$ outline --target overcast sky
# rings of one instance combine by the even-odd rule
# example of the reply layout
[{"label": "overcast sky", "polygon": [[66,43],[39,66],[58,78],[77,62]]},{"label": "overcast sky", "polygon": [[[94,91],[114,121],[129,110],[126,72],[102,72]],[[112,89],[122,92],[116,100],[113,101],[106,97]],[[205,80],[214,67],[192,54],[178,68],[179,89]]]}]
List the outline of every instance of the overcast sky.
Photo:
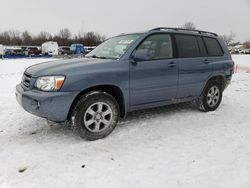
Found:
[{"label": "overcast sky", "polygon": [[221,34],[229,34],[232,30],[236,35],[238,40],[243,41],[250,40],[250,0],[150,0],[88,0],[0,0],[0,16],[1,20],[0,25],[0,32],[6,30],[15,29],[23,31],[27,30],[35,34],[41,31],[47,31],[55,34],[62,28],[69,28],[73,33],[77,33],[81,31],[96,31],[102,33],[108,37],[122,33],[147,30],[159,26],[167,26],[174,27],[179,26],[188,21],[194,22],[198,29],[212,31]]}]

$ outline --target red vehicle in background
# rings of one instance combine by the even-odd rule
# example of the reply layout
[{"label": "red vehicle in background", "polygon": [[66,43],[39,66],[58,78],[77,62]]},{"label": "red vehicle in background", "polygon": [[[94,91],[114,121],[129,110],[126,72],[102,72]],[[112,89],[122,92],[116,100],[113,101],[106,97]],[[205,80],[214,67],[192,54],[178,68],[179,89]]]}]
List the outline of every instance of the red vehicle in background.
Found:
[{"label": "red vehicle in background", "polygon": [[26,51],[28,55],[40,55],[41,54],[41,50],[36,47],[27,47]]}]

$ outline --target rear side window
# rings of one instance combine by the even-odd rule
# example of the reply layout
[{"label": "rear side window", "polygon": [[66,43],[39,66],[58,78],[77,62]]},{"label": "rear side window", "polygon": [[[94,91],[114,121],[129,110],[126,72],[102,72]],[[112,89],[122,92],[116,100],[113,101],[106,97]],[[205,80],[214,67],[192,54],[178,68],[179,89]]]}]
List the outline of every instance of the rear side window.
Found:
[{"label": "rear side window", "polygon": [[216,39],[213,38],[203,37],[207,48],[208,54],[210,56],[223,56],[224,53],[219,43]]},{"label": "rear side window", "polygon": [[179,35],[175,35],[178,50],[178,54],[179,58],[186,58],[199,57],[200,55],[199,47],[195,36],[185,35],[181,35],[177,34]]}]

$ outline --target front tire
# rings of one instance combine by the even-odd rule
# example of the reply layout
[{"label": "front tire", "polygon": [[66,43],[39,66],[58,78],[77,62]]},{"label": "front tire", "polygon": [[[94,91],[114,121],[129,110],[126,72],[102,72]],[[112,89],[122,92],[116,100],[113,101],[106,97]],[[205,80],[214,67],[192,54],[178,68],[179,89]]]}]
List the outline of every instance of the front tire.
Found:
[{"label": "front tire", "polygon": [[104,92],[100,91],[95,91],[82,96],[78,101],[75,106],[72,116],[74,120],[74,124],[78,132],[81,137],[87,140],[97,140],[105,137],[109,135],[113,131],[117,124],[119,117],[119,106],[117,102],[114,97]]},{"label": "front tire", "polygon": [[199,109],[200,110],[206,112],[211,111],[215,111],[218,107],[220,104],[222,99],[223,91],[221,86],[217,81],[213,80],[212,80],[208,82],[202,94],[198,100],[197,104]]}]

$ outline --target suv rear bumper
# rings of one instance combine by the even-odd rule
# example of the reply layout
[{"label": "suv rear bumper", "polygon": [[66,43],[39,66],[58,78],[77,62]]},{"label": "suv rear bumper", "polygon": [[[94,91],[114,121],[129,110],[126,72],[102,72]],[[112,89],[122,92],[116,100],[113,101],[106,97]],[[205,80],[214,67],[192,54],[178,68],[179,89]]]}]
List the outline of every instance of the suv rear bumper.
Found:
[{"label": "suv rear bumper", "polygon": [[224,80],[224,85],[223,90],[225,90],[229,85],[231,83],[232,75],[228,76],[227,75],[225,79]]},{"label": "suv rear bumper", "polygon": [[59,122],[63,122],[67,119],[68,113],[73,102],[78,93],[79,92],[44,92],[40,91],[32,90],[25,91],[22,87],[20,83],[19,85],[16,86],[16,98],[19,104],[28,112],[34,115],[45,118],[51,121]]}]

